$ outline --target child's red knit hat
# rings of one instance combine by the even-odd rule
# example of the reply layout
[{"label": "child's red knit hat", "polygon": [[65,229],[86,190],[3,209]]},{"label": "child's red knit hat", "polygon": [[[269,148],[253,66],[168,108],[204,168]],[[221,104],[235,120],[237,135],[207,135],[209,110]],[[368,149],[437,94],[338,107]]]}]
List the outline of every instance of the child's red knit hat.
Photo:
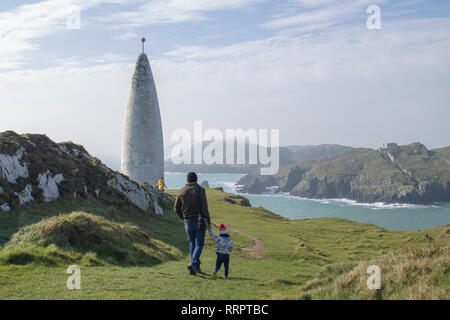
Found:
[{"label": "child's red knit hat", "polygon": [[227,234],[228,232],[227,227],[223,224],[221,224],[219,228],[219,234]]}]

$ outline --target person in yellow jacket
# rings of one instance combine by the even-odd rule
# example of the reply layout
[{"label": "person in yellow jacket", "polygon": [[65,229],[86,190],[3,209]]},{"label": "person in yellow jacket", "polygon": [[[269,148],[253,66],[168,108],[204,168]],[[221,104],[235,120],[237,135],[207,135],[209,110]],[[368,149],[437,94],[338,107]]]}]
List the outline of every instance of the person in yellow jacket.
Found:
[{"label": "person in yellow jacket", "polygon": [[156,187],[160,190],[158,191],[164,191],[164,189],[167,189],[167,185],[165,184],[164,179],[162,176],[156,184],[155,187]]}]

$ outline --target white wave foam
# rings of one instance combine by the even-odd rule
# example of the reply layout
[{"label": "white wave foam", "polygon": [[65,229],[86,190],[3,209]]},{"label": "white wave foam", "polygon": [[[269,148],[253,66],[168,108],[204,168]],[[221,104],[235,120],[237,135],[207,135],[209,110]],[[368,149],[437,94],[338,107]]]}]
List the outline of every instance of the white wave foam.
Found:
[{"label": "white wave foam", "polygon": [[354,200],[343,198],[339,199],[333,198],[316,199],[293,196],[288,193],[284,192],[267,192],[257,195],[253,194],[243,193],[242,194],[247,196],[268,197],[281,197],[295,200],[304,201],[310,201],[320,203],[325,205],[332,204],[339,204],[353,206],[360,206],[367,207],[374,210],[381,209],[390,209],[409,208],[413,208],[415,209],[420,208],[439,207],[434,205],[431,206],[402,203],[385,203],[381,202],[371,203],[361,203]]},{"label": "white wave foam", "polygon": [[222,185],[226,187],[231,188],[232,192],[235,192],[237,188],[237,185],[235,185],[235,182],[229,181],[219,181],[221,182],[217,182],[217,184]]},{"label": "white wave foam", "polygon": [[368,203],[361,203],[354,200],[343,198],[341,199],[329,199],[330,201],[347,204],[347,205],[362,206],[368,207],[372,209],[388,209],[409,208],[423,208],[427,206],[422,205],[411,204],[405,203],[386,203],[382,202]]}]

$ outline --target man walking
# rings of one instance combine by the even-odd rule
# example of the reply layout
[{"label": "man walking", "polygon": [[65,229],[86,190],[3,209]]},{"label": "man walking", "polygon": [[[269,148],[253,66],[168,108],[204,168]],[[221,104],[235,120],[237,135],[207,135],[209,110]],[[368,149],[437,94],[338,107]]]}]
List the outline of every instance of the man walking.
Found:
[{"label": "man walking", "polygon": [[189,172],[187,175],[187,183],[184,187],[180,189],[174,204],[174,210],[183,221],[184,219],[185,229],[189,239],[191,261],[188,267],[190,274],[194,275],[201,271],[200,268],[200,258],[204,244],[205,232],[209,226],[210,222],[210,215],[209,213],[205,189],[197,184],[197,176],[195,172]]}]

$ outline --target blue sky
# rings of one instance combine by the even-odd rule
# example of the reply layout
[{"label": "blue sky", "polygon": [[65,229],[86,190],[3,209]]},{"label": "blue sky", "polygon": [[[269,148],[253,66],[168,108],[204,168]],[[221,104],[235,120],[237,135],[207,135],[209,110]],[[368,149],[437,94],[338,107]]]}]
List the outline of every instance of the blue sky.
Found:
[{"label": "blue sky", "polygon": [[[2,0],[0,6],[0,104],[1,111],[0,130],[45,133],[57,141],[72,140],[85,145],[89,151],[113,165],[120,154],[121,134],[133,66],[140,49],[140,37],[145,36],[159,96],[165,140],[169,145],[171,132],[178,128],[192,129],[194,120],[202,120],[205,128],[253,128],[280,129],[281,144],[310,144],[333,143],[356,146],[378,147],[384,140],[405,143],[420,141],[431,147],[450,146],[450,2],[442,0],[415,1],[395,0],[302,0],[280,1],[248,0],[56,0],[36,1]],[[366,11],[371,4],[381,7],[381,30],[367,30],[366,23],[369,16]],[[81,13],[81,28],[73,31],[67,28],[68,8],[79,6]]]}]

